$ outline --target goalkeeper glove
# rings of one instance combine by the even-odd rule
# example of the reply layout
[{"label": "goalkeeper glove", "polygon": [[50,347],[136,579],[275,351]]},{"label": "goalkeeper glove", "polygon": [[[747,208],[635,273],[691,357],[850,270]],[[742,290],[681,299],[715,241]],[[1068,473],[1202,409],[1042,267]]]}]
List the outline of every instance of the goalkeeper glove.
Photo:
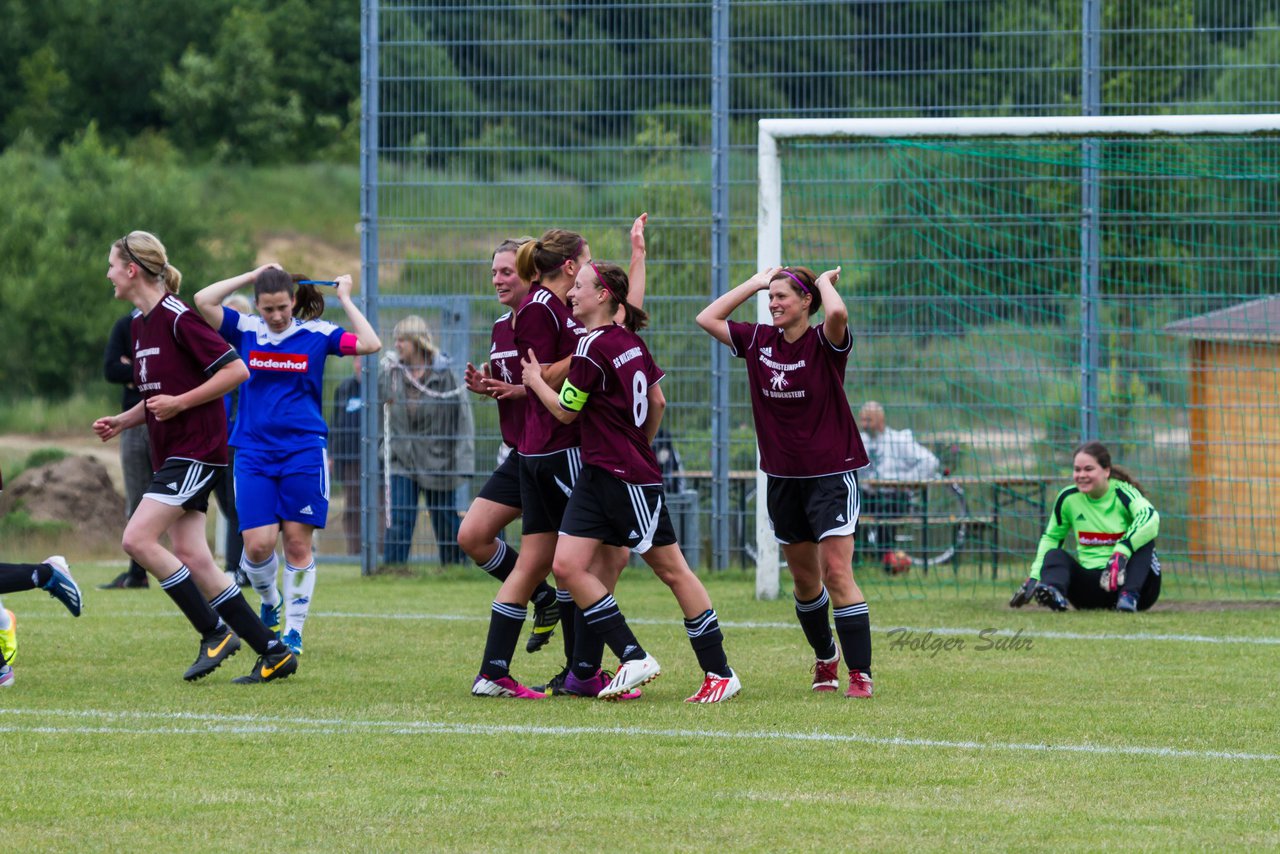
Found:
[{"label": "goalkeeper glove", "polygon": [[1033,600],[1033,592],[1037,585],[1037,581],[1032,578],[1028,578],[1017,590],[1009,602],[1009,607],[1014,608],[1019,608]]},{"label": "goalkeeper glove", "polygon": [[1100,585],[1105,592],[1116,592],[1125,582],[1125,570],[1129,559],[1122,552],[1116,551],[1112,555],[1106,567],[1101,574]]}]

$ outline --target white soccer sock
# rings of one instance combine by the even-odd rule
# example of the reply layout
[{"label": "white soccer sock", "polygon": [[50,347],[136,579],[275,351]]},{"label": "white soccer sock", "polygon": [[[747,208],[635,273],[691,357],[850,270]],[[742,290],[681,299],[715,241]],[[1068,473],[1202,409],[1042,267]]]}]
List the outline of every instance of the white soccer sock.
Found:
[{"label": "white soccer sock", "polygon": [[0,600],[0,631],[11,629],[11,619],[8,612],[4,609],[3,602]]},{"label": "white soccer sock", "polygon": [[316,565],[313,559],[306,567],[297,567],[286,562],[284,579],[285,585],[285,618],[284,631],[296,630],[301,635],[308,614],[316,582]]},{"label": "white soccer sock", "polygon": [[261,597],[263,604],[269,607],[274,607],[280,604],[280,593],[276,583],[276,578],[279,564],[277,553],[273,550],[267,560],[260,564],[255,564],[250,561],[246,554],[241,557],[241,568],[249,578],[254,589]]}]

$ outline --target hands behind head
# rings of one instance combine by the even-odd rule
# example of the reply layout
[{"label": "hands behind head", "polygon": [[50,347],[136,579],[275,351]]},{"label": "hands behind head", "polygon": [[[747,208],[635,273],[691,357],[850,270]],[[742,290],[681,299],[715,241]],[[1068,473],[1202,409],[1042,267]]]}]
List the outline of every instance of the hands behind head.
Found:
[{"label": "hands behind head", "polygon": [[283,267],[278,262],[269,262],[271,263],[264,264],[255,269],[251,274],[251,280],[256,281],[259,276],[265,271],[269,269],[273,269],[283,271]]},{"label": "hands behind head", "polygon": [[775,277],[780,273],[783,268],[779,266],[775,266],[763,271],[759,272],[754,275],[748,280],[748,284],[753,285],[757,291],[767,289]]},{"label": "hands behind head", "polygon": [[826,271],[819,275],[817,280],[820,284],[824,278],[833,286],[838,282],[842,270],[842,266],[837,266],[835,269]]},{"label": "hands behind head", "polygon": [[354,286],[352,277],[348,274],[343,274],[335,278],[336,284],[337,298],[342,299],[350,297]]}]

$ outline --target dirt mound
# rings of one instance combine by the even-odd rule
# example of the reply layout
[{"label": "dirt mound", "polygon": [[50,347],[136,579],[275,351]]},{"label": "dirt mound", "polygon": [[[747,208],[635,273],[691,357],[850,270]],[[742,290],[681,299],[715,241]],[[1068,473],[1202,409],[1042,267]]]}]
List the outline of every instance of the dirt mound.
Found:
[{"label": "dirt mound", "polygon": [[35,521],[54,521],[70,523],[77,539],[83,541],[119,539],[125,520],[123,496],[115,490],[106,466],[89,456],[70,456],[59,461],[25,471],[11,481],[6,480],[0,496],[0,517],[19,507]]}]

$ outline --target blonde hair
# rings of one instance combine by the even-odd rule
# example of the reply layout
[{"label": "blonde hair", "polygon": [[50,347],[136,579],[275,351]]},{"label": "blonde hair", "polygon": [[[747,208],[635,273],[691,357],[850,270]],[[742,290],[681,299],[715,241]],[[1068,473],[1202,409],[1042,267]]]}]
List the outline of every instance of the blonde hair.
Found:
[{"label": "blonde hair", "polygon": [[222,305],[233,309],[241,314],[247,315],[252,313],[253,309],[252,303],[245,295],[238,293],[233,293],[224,300]]},{"label": "blonde hair", "polygon": [[393,335],[394,339],[398,340],[402,339],[411,341],[430,359],[435,359],[436,349],[426,321],[418,315],[408,315],[396,324]]},{"label": "blonde hair", "polygon": [[163,284],[167,292],[176,295],[179,291],[182,275],[180,271],[169,263],[165,247],[156,236],[148,232],[135,230],[115,242],[114,246],[123,259],[136,265],[146,276]]}]

